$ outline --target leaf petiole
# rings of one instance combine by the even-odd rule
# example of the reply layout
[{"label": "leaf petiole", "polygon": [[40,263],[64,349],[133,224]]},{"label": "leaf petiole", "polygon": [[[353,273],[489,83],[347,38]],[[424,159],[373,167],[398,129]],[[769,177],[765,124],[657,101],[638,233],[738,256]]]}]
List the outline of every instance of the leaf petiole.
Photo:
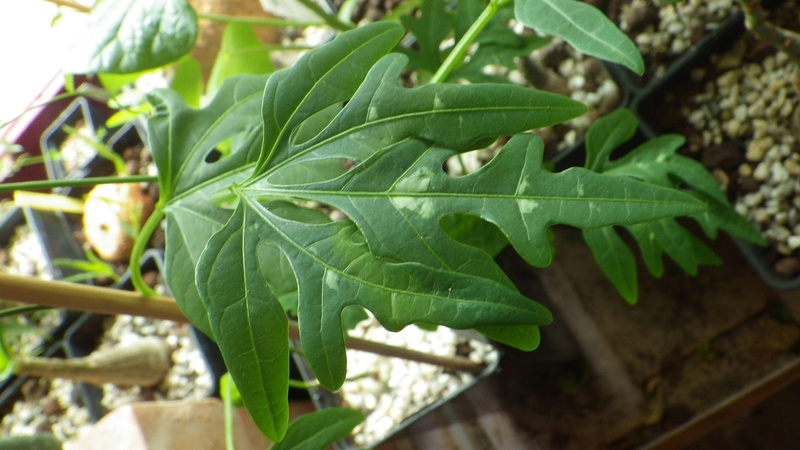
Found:
[{"label": "leaf petiole", "polygon": [[157,228],[165,215],[163,208],[157,206],[144,225],[137,236],[131,253],[129,266],[131,273],[131,281],[135,289],[146,296],[153,296],[158,294],[153,289],[144,282],[141,271],[141,258],[148,242],[153,233]]},{"label": "leaf petiole", "polygon": [[320,7],[317,3],[312,0],[297,0],[304,6],[313,12],[328,25],[338,31],[348,31],[354,28],[353,26],[343,22],[338,17],[329,14]]},{"label": "leaf petiole", "polygon": [[445,60],[431,79],[429,83],[437,83],[444,82],[452,71],[463,62],[465,56],[468,49],[480,33],[504,4],[511,0],[491,0],[487,6],[476,20],[468,29],[460,40],[456,44],[448,55]]}]

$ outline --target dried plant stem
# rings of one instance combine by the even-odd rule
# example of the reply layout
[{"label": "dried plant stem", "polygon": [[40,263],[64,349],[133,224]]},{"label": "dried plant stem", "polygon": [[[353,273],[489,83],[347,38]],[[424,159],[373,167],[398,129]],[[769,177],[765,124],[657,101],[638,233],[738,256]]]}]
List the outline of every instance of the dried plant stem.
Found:
[{"label": "dried plant stem", "polygon": [[97,351],[86,357],[65,359],[59,358],[23,358],[14,360],[14,373],[18,375],[49,378],[59,378],[101,385],[105,383],[111,383],[121,386],[139,386],[148,387],[156,385],[165,377],[171,365],[168,348],[164,342],[156,338],[145,338],[131,344]]},{"label": "dried plant stem", "polygon": [[769,22],[761,4],[761,0],[737,0],[745,13],[745,23],[748,29],[761,38],[769,42],[778,50],[783,52],[789,56],[798,68],[800,68],[800,34],[777,26]]},{"label": "dried plant stem", "polygon": [[68,7],[82,13],[87,13],[91,11],[91,8],[72,0],[43,0],[47,2],[55,4],[61,7]]},{"label": "dried plant stem", "polygon": [[[145,296],[136,292],[54,281],[46,281],[34,278],[5,274],[0,274],[0,291],[4,300],[106,314],[127,314],[187,323],[188,321],[178,308],[173,298],[159,296]],[[485,369],[483,365],[474,363],[467,358],[456,356],[439,356],[357,338],[349,337],[346,342],[348,348],[388,356],[432,364],[455,370],[478,373]],[[289,338],[299,339],[299,332],[296,321],[289,321]]]}]

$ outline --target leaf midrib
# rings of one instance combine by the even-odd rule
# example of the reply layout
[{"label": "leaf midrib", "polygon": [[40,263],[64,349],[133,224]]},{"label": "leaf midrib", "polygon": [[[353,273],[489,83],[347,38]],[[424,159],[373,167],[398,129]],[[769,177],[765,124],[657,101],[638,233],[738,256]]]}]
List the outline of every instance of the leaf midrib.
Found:
[{"label": "leaf midrib", "polygon": [[[292,163],[306,155],[315,151],[337,140],[342,139],[353,133],[360,132],[369,127],[382,125],[395,121],[399,121],[411,119],[418,117],[429,117],[444,114],[479,113],[501,111],[515,112],[516,111],[531,111],[552,110],[557,109],[550,106],[536,106],[523,105],[512,107],[500,107],[496,106],[486,107],[472,107],[440,109],[410,112],[388,117],[380,118],[362,123],[348,128],[339,132],[300,151],[283,161],[268,169],[263,175],[271,175],[285,166]],[[558,110],[582,110],[584,106],[577,106],[575,107],[559,107]],[[398,142],[403,139],[414,137],[413,133],[395,140]],[[262,177],[252,180],[254,182]],[[339,113],[344,114],[345,110]]]},{"label": "leaf midrib", "polygon": [[567,197],[532,195],[506,194],[476,193],[415,192],[384,192],[322,190],[245,187],[240,190],[246,197],[268,195],[301,198],[306,197],[310,200],[323,196],[344,197],[387,198],[455,198],[500,200],[516,201],[525,200],[572,202],[627,203],[641,203],[659,205],[685,205],[691,202],[672,200],[663,200],[655,199],[649,200],[630,198],[584,197]]}]

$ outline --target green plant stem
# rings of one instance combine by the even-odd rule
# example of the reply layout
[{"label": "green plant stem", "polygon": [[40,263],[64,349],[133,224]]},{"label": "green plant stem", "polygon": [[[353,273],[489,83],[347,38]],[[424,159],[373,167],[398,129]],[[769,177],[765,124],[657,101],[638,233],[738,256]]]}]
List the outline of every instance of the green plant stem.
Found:
[{"label": "green plant stem", "polygon": [[259,18],[238,16],[218,14],[198,14],[198,18],[219,22],[232,23],[238,23],[270,27],[301,27],[322,25],[325,22],[319,21],[301,21],[273,18]]},{"label": "green plant stem", "polygon": [[89,187],[102,184],[142,183],[150,183],[159,181],[157,176],[149,175],[132,175],[123,177],[112,176],[106,177],[92,177],[79,179],[41,180],[10,183],[0,183],[0,192],[9,192],[17,190],[36,190],[49,189],[63,187]]},{"label": "green plant stem", "polygon": [[131,254],[129,264],[131,275],[131,282],[136,290],[147,296],[153,296],[158,294],[144,282],[141,271],[141,259],[150,238],[159,225],[164,216],[164,210],[159,206],[157,206],[137,235]]},{"label": "green plant stem", "polygon": [[387,14],[383,17],[382,21],[388,21],[399,22],[401,16],[408,13],[419,6],[422,2],[422,0],[406,0],[396,6]]},{"label": "green plant stem", "polygon": [[290,379],[288,379],[289,385],[292,388],[307,390],[313,388],[319,387],[319,383],[314,381],[310,382],[306,382],[297,380]]},{"label": "green plant stem", "polygon": [[224,415],[224,429],[226,450],[235,450],[234,429],[233,402],[232,398],[233,392],[232,385],[234,384],[230,378],[227,383],[224,383],[225,391],[223,395]]},{"label": "green plant stem", "polygon": [[[451,72],[463,62],[467,51],[479,34],[486,26],[492,18],[502,6],[510,0],[491,0],[479,17],[472,24],[462,37],[456,44],[443,63],[429,81],[429,83],[440,83],[445,81]],[[462,175],[467,175],[466,166],[460,153],[456,157],[462,171]]]},{"label": "green plant stem", "polygon": [[452,71],[463,62],[465,56],[467,51],[479,34],[489,22],[493,16],[497,13],[501,6],[510,0],[491,0],[487,6],[476,20],[457,43],[429,82],[434,83],[444,82]]},{"label": "green plant stem", "polygon": [[0,310],[0,319],[11,317],[22,314],[25,314],[38,311],[52,309],[52,308],[46,306],[34,305],[28,305]]},{"label": "green plant stem", "polygon": [[312,0],[299,0],[300,3],[313,12],[324,22],[335,30],[344,32],[353,29],[353,26],[343,22],[338,17],[329,14],[320,7],[317,3]]},{"label": "green plant stem", "polygon": [[[5,299],[10,301],[105,314],[123,314],[140,316],[186,323],[187,319],[180,311],[174,299],[157,295],[145,296],[137,292],[79,284],[43,280],[31,277],[0,273],[0,291]],[[347,348],[393,357],[432,364],[454,370],[480,373],[485,367],[466,358],[457,356],[450,357],[431,354],[352,337],[346,337]],[[299,330],[296,322],[289,320],[289,338],[299,340]]]}]

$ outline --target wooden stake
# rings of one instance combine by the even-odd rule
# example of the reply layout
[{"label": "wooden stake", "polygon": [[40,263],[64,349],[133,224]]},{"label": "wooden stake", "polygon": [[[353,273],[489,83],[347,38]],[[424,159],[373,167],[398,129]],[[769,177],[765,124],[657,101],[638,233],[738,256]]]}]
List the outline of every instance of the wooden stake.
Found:
[{"label": "wooden stake", "polygon": [[[47,281],[35,278],[0,273],[0,298],[10,301],[105,314],[125,314],[188,323],[187,319],[181,312],[173,298],[160,296],[145,296],[136,292],[56,281]],[[485,369],[484,365],[474,363],[467,358],[456,356],[442,356],[425,353],[358,338],[348,337],[346,341],[347,348],[393,357],[432,364],[454,370],[479,373]],[[299,340],[299,330],[296,322],[289,321],[289,338]]]}]

